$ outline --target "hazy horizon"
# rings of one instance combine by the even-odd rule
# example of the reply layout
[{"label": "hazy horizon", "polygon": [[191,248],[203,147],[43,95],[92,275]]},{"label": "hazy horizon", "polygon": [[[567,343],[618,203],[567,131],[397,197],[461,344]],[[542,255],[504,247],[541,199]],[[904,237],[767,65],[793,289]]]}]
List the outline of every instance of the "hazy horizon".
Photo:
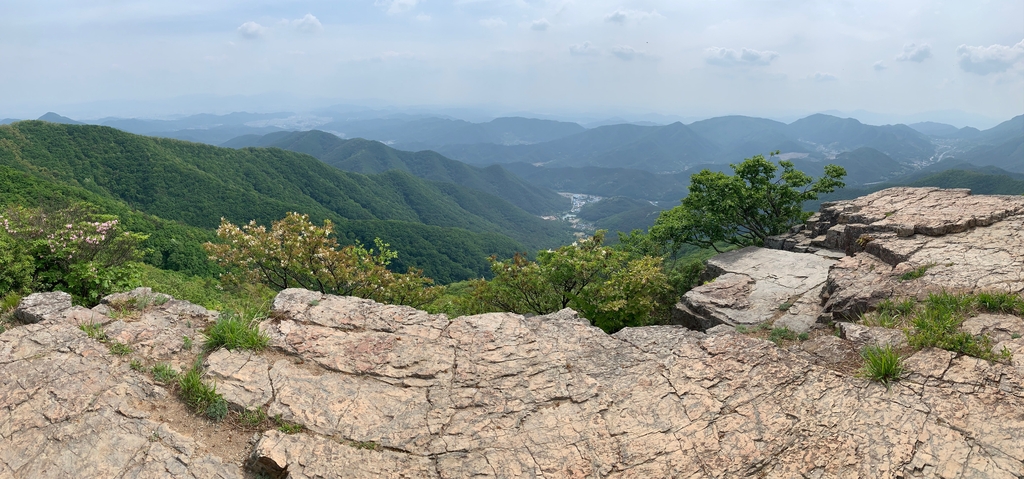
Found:
[{"label": "hazy horizon", "polygon": [[199,113],[310,111],[340,103],[369,108],[428,112],[476,121],[514,114],[583,122],[619,117],[627,121],[684,121],[739,113],[788,121],[817,112],[838,112],[871,124],[928,121],[986,128],[1024,112],[1024,1],[994,1],[965,4],[939,1],[890,2],[743,2],[595,1],[409,0],[251,2],[48,0],[6,6],[0,21],[0,118],[35,118],[50,110],[79,120],[112,116],[152,118]]}]

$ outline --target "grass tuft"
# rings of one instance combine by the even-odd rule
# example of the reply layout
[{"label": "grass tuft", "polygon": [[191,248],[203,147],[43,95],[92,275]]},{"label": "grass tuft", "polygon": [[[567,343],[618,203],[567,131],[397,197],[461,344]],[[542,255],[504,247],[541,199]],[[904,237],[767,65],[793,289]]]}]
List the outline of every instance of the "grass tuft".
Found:
[{"label": "grass tuft", "polygon": [[879,382],[889,389],[892,382],[897,381],[903,373],[902,357],[893,349],[891,345],[881,346],[876,346],[872,345],[864,348],[861,353],[865,362],[862,371],[862,375],[871,380]]},{"label": "grass tuft", "polygon": [[991,339],[984,335],[975,336],[958,330],[968,314],[974,312],[977,301],[976,296],[946,293],[936,294],[932,293],[924,303],[925,307],[911,319],[912,330],[908,332],[908,344],[917,349],[935,347],[991,361],[1007,359],[1007,355],[993,352]]},{"label": "grass tuft", "polygon": [[273,421],[278,425],[278,430],[284,433],[289,434],[295,434],[300,432],[304,429],[303,425],[291,422],[284,420],[280,414],[273,417]]},{"label": "grass tuft", "polygon": [[357,449],[376,450],[380,446],[376,442],[372,441],[350,441],[349,445]]},{"label": "grass tuft", "polygon": [[125,356],[133,352],[132,348],[127,344],[122,343],[117,341],[111,341],[109,345],[109,353],[119,356]]},{"label": "grass tuft", "polygon": [[773,342],[777,344],[783,341],[789,341],[796,340],[798,337],[796,333],[792,331],[787,328],[773,328],[769,334],[768,339]]},{"label": "grass tuft", "polygon": [[88,337],[102,342],[108,339],[103,326],[101,323],[89,322],[91,323],[84,323],[79,325],[79,329],[86,333]]},{"label": "grass tuft", "polygon": [[198,413],[203,413],[213,420],[222,420],[227,414],[228,410],[226,402],[220,394],[216,392],[216,385],[208,384],[202,380],[202,373],[198,363],[178,378],[179,394],[184,402],[194,411]]},{"label": "grass tuft", "polygon": [[981,308],[989,312],[1007,314],[1024,314],[1024,300],[1012,294],[1006,293],[983,293],[977,294],[976,299],[977,305]]},{"label": "grass tuft", "polygon": [[924,276],[927,271],[931,268],[935,266],[935,264],[929,264],[918,267],[914,270],[905,273],[899,276],[899,281],[908,281],[920,278]]},{"label": "grass tuft", "polygon": [[166,384],[166,383],[170,383],[176,379],[179,373],[173,369],[169,364],[163,363],[159,363],[150,368],[155,381]]},{"label": "grass tuft", "polygon": [[264,349],[269,342],[269,336],[258,329],[256,319],[247,320],[236,314],[229,312],[224,312],[206,333],[207,337],[204,346],[207,351],[211,351],[219,347],[223,347],[230,350],[241,349],[257,351]]}]

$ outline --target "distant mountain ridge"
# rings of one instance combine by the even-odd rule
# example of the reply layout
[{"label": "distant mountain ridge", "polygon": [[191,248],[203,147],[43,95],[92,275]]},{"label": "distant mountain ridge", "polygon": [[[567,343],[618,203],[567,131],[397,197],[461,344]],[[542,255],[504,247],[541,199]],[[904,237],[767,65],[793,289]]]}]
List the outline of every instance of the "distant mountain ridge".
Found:
[{"label": "distant mountain ridge", "polygon": [[498,165],[481,168],[452,160],[432,151],[409,152],[394,149],[379,142],[361,139],[344,140],[332,134],[316,130],[301,132],[282,132],[259,136],[251,135],[237,138],[222,145],[233,148],[250,147],[273,147],[308,154],[338,169],[365,174],[374,174],[397,169],[428,180],[451,183],[495,195],[535,215],[547,215],[560,213],[569,209],[569,201],[551,190],[527,183]]},{"label": "distant mountain ridge", "polygon": [[488,275],[487,255],[495,254],[505,257],[513,253],[557,246],[572,239],[568,228],[557,222],[545,221],[492,195],[453,184],[427,181],[398,170],[371,176],[341,171],[310,156],[274,148],[235,150],[173,140],[138,136],[107,127],[26,121],[0,127],[0,165],[56,182],[76,185],[158,217],[208,229],[216,227],[223,217],[237,224],[253,220],[266,225],[293,210],[310,214],[314,220],[331,219],[342,242],[360,241],[370,245],[376,236],[392,244],[401,256],[393,263],[400,271],[411,265],[425,269],[428,276],[446,282]]}]

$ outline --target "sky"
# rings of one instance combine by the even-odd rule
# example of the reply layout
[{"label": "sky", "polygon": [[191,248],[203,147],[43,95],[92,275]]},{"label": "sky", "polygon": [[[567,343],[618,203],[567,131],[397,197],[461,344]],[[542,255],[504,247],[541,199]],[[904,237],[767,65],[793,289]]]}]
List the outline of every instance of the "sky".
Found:
[{"label": "sky", "polygon": [[466,108],[490,111],[582,116],[655,114],[682,117],[703,117],[727,114],[786,117],[819,111],[866,111],[901,116],[956,111],[963,118],[997,122],[1024,113],[1024,1],[855,0],[849,1],[760,0],[756,1],[462,0],[146,0],[0,0],[0,117],[31,118],[51,110],[96,118],[108,115],[152,117],[223,110],[311,109],[331,102],[395,107]]}]

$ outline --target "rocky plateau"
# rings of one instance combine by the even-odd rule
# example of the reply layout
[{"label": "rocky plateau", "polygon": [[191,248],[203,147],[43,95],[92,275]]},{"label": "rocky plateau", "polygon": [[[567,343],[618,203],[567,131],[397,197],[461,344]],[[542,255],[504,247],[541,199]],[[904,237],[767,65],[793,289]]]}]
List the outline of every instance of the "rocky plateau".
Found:
[{"label": "rocky plateau", "polygon": [[[970,334],[985,334],[1014,355],[1010,361],[990,362],[938,349],[915,350],[905,361],[905,375],[890,388],[854,375],[847,365],[858,361],[860,346],[873,343],[906,346],[901,332],[850,322],[888,297],[921,297],[937,291],[1024,293],[1024,197],[972,196],[965,190],[899,188],[824,206],[807,224],[766,243],[776,248],[745,248],[709,260],[706,283],[687,293],[675,310],[675,325],[628,328],[609,336],[570,310],[535,317],[498,313],[453,318],[365,300],[294,289],[280,291],[260,328],[270,336],[270,346],[262,352],[217,350],[200,357],[197,344],[217,313],[143,288],[106,298],[94,309],[74,307],[65,293],[39,293],[25,297],[14,314],[21,324],[0,333],[0,478],[467,478],[729,478],[733,477],[824,478],[1022,478],[1024,467],[1024,318],[1003,314],[978,314],[961,325]],[[161,361],[183,371],[196,361],[234,411],[259,409],[289,428],[244,426],[230,419],[215,423],[189,412],[169,387],[156,381],[148,368]],[[737,330],[763,324],[810,332],[810,339],[781,346]],[[117,355],[108,345],[115,341],[130,346],[131,354]],[[824,333],[833,321],[839,334]]]}]

